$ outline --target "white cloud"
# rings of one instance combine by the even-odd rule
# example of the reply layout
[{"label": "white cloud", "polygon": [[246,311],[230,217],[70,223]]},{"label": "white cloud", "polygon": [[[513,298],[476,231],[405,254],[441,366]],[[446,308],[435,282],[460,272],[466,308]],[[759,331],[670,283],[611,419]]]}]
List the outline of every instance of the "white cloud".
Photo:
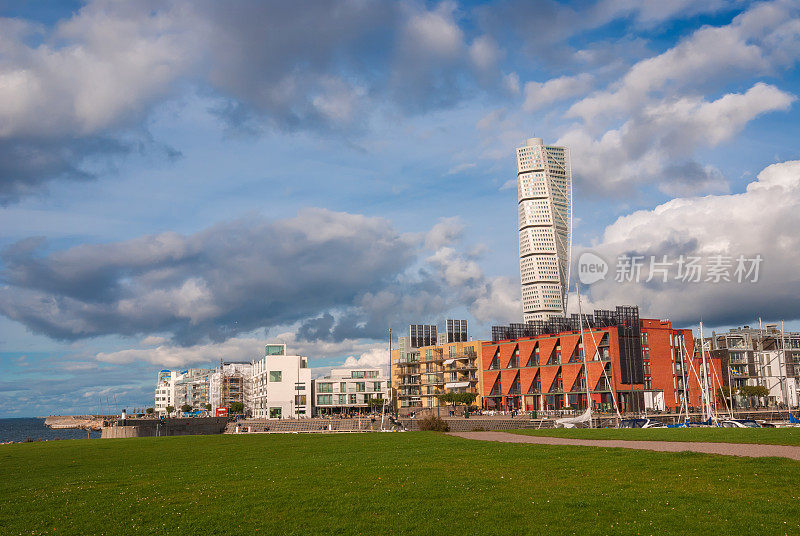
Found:
[{"label": "white cloud", "polygon": [[[180,23],[182,10],[176,7],[153,12],[130,5],[111,6],[96,1],[83,7],[79,15],[58,25],[52,40],[33,46],[26,44],[19,31],[10,33],[1,30],[10,23],[6,20],[0,22],[0,137],[68,134],[72,136],[81,136],[119,125],[141,114],[151,102],[166,95],[172,82],[190,69],[194,61],[193,45],[198,44]],[[29,26],[26,33],[32,33],[35,29]]]},{"label": "white cloud", "polygon": [[355,356],[349,356],[345,361],[343,365],[345,367],[378,367],[385,371],[387,371],[389,367],[389,353],[388,348],[379,347],[381,348],[375,348],[364,353],[357,357]]},{"label": "white cloud", "polygon": [[586,93],[591,88],[593,77],[587,73],[583,73],[573,76],[564,76],[557,78],[551,79],[543,83],[537,82],[526,82],[524,89],[524,93],[525,99],[523,105],[523,110],[529,112],[537,110],[555,102],[568,99]]},{"label": "white cloud", "polygon": [[447,218],[441,218],[425,235],[424,241],[425,247],[432,250],[436,250],[449,245],[461,239],[464,229],[464,225],[462,221],[459,217],[449,217]]},{"label": "white cloud", "polygon": [[472,42],[469,48],[469,56],[473,64],[480,70],[490,70],[496,68],[502,54],[496,42],[490,37],[485,35],[477,38]]},{"label": "white cloud", "polygon": [[633,184],[660,181],[665,192],[689,193],[726,190],[727,186],[717,170],[687,161],[698,147],[712,147],[729,140],[743,129],[747,123],[764,113],[788,109],[797,98],[768,84],[757,83],[746,92],[729,94],[711,102],[695,97],[686,97],[659,102],[646,106],[618,128],[609,130],[596,139],[585,126],[575,126],[560,137],[557,143],[570,147],[573,158],[573,168],[579,178],[592,178],[583,182],[584,186],[618,193]]},{"label": "white cloud", "polygon": [[[788,2],[759,3],[735,18],[731,24],[720,27],[703,27],[662,54],[638,62],[618,81],[608,89],[581,100],[571,106],[567,116],[579,117],[588,122],[624,114],[645,105],[653,94],[669,85],[672,89],[697,87],[718,80],[728,80],[742,74],[759,75],[768,73],[778,66],[795,64],[800,56],[800,26],[796,22],[797,7]],[[782,37],[778,40],[773,37],[776,33]]]},{"label": "white cloud", "polygon": [[517,179],[510,179],[506,181],[499,187],[498,191],[502,191],[511,189],[515,189],[518,187],[518,183]]},{"label": "white cloud", "polygon": [[264,355],[264,340],[251,338],[232,338],[222,343],[201,344],[183,347],[170,345],[160,345],[154,348],[140,348],[98,353],[95,357],[98,361],[117,364],[124,364],[138,362],[146,362],[165,367],[179,367],[207,363],[216,363],[221,359],[233,361],[250,361]]},{"label": "white cloud", "polygon": [[[602,240],[592,248],[612,264],[608,280],[590,286],[592,300],[607,305],[614,303],[639,303],[647,314],[669,316],[680,323],[694,323],[702,317],[713,326],[751,321],[753,316],[790,320],[800,317],[797,301],[800,291],[796,268],[800,263],[800,238],[796,231],[800,226],[800,160],[770,165],[759,174],[757,180],[749,184],[743,193],[674,199],[651,210],[638,211],[620,218],[605,229]],[[733,257],[734,261],[740,254],[750,259],[760,254],[763,259],[757,283],[712,283],[652,282],[648,284],[618,283],[614,281],[616,257],[620,255],[668,256],[673,262],[681,255],[706,257],[721,255]],[[677,267],[673,266],[671,274],[677,276]]]},{"label": "white cloud", "polygon": [[475,168],[478,165],[475,163],[463,163],[452,167],[447,171],[447,175],[452,175],[460,173],[469,169]]},{"label": "white cloud", "polygon": [[496,277],[487,281],[482,293],[475,299],[470,308],[470,312],[480,322],[491,322],[500,324],[521,321],[522,315],[522,306],[519,280],[505,277]]},{"label": "white cloud", "polygon": [[[165,367],[180,367],[203,364],[217,364],[220,359],[228,361],[252,361],[263,357],[265,344],[272,342],[285,343],[289,355],[302,355],[309,358],[309,365],[322,360],[339,359],[343,366],[349,367],[362,366],[379,366],[388,364],[388,350],[380,343],[368,340],[349,339],[337,342],[327,341],[309,341],[299,340],[294,332],[286,331],[264,339],[252,337],[235,337],[219,343],[199,344],[185,347],[163,343],[153,347],[156,339],[142,341],[140,347],[111,352],[102,352],[95,355],[95,360],[106,363],[123,364],[143,362]],[[87,369],[97,366],[90,362],[80,364],[80,368],[70,368],[69,370]]]}]

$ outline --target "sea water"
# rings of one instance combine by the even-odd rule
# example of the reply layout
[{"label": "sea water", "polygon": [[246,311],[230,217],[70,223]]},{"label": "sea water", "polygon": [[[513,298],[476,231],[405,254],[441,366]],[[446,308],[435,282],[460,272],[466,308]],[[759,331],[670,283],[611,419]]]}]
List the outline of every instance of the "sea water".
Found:
[{"label": "sea water", "polygon": [[20,442],[28,440],[36,441],[41,440],[77,439],[96,438],[100,437],[100,431],[90,431],[87,436],[87,431],[79,429],[51,429],[44,424],[44,418],[13,418],[11,419],[0,419],[0,444],[7,441]]}]

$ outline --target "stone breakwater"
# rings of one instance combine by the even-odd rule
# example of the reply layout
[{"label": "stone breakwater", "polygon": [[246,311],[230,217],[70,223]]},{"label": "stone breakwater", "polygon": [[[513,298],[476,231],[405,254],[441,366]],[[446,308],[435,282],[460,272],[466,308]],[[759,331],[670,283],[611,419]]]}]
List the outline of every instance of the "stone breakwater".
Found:
[{"label": "stone breakwater", "polygon": [[103,420],[110,417],[105,416],[83,415],[81,416],[49,416],[45,418],[45,425],[52,429],[68,429],[101,430],[103,425]]}]

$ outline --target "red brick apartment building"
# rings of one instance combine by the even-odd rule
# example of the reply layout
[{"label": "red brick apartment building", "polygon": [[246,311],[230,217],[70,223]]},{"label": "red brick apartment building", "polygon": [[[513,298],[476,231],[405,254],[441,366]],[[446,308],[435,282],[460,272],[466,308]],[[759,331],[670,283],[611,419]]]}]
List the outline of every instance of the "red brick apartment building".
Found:
[{"label": "red brick apartment building", "polygon": [[[613,409],[612,388],[621,412],[638,412],[655,409],[670,411],[680,409],[684,394],[692,407],[701,407],[702,358],[695,356],[692,330],[674,329],[669,321],[638,318],[638,308],[624,308],[635,311],[635,315],[617,325],[584,328],[584,335],[590,391],[594,407]],[[484,410],[545,410],[586,407],[586,380],[583,368],[583,350],[579,328],[518,338],[485,342],[482,346],[482,386]],[[720,377],[720,361],[707,356],[710,377]],[[572,325],[568,327],[576,328],[577,315],[573,315]],[[595,311],[612,315],[614,311]],[[683,343],[686,352],[680,351]]]}]

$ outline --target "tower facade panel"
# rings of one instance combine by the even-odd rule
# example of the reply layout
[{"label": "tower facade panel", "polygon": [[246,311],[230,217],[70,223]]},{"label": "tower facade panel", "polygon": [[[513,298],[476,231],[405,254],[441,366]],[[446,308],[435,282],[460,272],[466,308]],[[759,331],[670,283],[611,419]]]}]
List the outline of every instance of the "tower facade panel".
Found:
[{"label": "tower facade panel", "polygon": [[568,150],[563,147],[545,146],[540,138],[531,138],[517,150],[520,269],[524,320],[545,320],[551,316],[566,314],[566,295],[568,288],[571,239],[572,181]]}]

